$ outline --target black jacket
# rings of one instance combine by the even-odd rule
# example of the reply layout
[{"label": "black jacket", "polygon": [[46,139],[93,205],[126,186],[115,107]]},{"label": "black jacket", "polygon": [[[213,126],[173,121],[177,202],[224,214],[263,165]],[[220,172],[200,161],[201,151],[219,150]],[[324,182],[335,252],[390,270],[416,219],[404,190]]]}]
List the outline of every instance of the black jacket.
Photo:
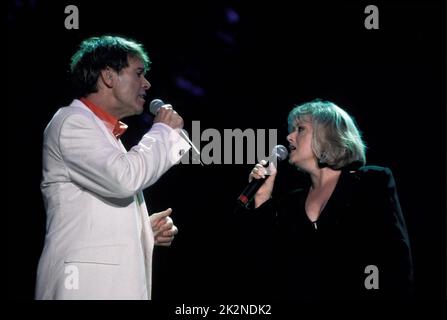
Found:
[{"label": "black jacket", "polygon": [[[257,229],[258,244],[267,250],[263,252],[269,257],[263,257],[268,270],[264,279],[258,279],[272,294],[266,295],[281,298],[404,298],[412,296],[412,263],[409,240],[403,215],[400,206],[392,173],[388,168],[373,166],[365,166],[358,168],[348,167],[343,169],[335,189],[315,224],[310,221],[305,212],[304,205],[310,185],[279,198],[271,199],[258,208],[245,213],[251,220],[255,219],[261,227]],[[377,282],[371,281],[371,268],[374,268]],[[376,283],[379,287],[367,289],[367,284]]]}]

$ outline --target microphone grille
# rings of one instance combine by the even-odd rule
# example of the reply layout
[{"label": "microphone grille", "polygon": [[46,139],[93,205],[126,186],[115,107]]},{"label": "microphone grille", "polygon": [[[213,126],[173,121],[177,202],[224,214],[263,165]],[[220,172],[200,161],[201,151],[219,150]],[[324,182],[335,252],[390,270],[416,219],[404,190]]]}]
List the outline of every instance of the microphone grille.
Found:
[{"label": "microphone grille", "polygon": [[154,115],[156,115],[158,111],[164,104],[164,102],[160,99],[155,99],[153,100],[152,100],[149,106],[149,108],[150,112]]},{"label": "microphone grille", "polygon": [[273,155],[280,161],[285,160],[288,156],[288,151],[286,147],[282,145],[276,145],[272,150],[272,155]]}]

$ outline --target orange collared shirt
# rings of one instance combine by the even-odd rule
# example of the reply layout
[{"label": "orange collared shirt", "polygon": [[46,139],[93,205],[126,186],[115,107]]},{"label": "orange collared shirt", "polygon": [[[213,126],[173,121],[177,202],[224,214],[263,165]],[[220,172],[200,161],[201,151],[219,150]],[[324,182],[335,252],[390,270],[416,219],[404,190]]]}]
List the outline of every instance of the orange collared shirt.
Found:
[{"label": "orange collared shirt", "polygon": [[105,123],[107,127],[118,140],[122,134],[127,130],[128,126],[124,123],[120,121],[116,118],[99,107],[87,99],[85,98],[81,98],[80,100],[99,118]]}]

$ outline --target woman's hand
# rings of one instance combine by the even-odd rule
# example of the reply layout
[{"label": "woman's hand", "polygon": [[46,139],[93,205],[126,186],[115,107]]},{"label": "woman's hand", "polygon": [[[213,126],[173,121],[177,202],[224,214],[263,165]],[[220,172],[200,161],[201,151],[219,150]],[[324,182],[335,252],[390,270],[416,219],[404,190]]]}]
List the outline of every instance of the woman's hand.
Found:
[{"label": "woman's hand", "polygon": [[254,179],[265,179],[264,183],[260,187],[255,195],[254,200],[255,208],[257,208],[269,199],[271,198],[271,196],[277,172],[277,168],[271,162],[268,167],[264,167],[267,162],[263,159],[261,162],[255,165],[249,176],[249,183]]}]

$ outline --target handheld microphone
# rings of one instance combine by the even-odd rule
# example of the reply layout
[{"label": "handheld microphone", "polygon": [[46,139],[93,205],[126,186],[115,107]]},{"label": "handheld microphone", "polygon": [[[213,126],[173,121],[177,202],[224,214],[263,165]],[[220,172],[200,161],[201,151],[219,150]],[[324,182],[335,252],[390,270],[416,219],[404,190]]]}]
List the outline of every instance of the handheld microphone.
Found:
[{"label": "handheld microphone", "polygon": [[[154,115],[158,115],[157,114],[159,110],[165,103],[160,99],[153,99],[150,104],[149,107],[150,112]],[[179,129],[179,134],[183,137],[181,138],[185,139],[192,148],[197,155],[201,165],[203,165],[203,164],[200,160],[200,152],[189,138],[187,134],[184,129]]]},{"label": "handheld microphone", "polygon": [[149,108],[150,112],[154,115],[157,115],[158,112],[161,107],[166,104],[161,100],[159,99],[156,99],[152,100],[149,106]]},{"label": "handheld microphone", "polygon": [[[254,197],[256,193],[262,185],[266,179],[260,178],[262,179],[253,179],[246,187],[239,196],[237,200],[238,203],[243,206],[247,207]],[[268,168],[270,160],[274,162],[272,163],[276,166],[277,161],[281,161],[286,159],[288,155],[288,149],[282,145],[276,145],[272,150],[270,158],[268,162],[263,166]]]}]

